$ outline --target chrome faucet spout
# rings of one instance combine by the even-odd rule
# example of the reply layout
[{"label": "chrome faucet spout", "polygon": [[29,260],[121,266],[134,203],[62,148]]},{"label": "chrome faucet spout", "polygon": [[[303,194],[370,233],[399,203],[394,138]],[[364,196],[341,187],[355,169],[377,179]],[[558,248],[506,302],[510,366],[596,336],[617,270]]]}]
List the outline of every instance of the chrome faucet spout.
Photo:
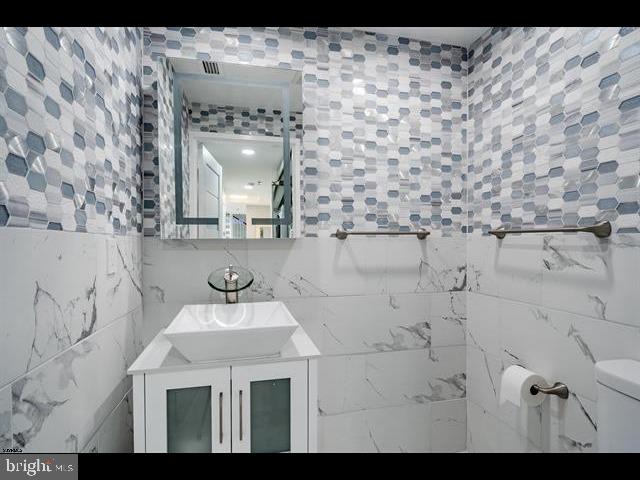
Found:
[{"label": "chrome faucet spout", "polygon": [[217,269],[210,273],[207,281],[210,287],[224,294],[226,303],[231,304],[239,303],[239,292],[251,286],[254,279],[252,272],[242,267],[230,265],[229,266]]},{"label": "chrome faucet spout", "polygon": [[238,303],[237,281],[239,277],[238,273],[233,270],[233,266],[229,265],[225,272],[224,276],[225,286],[225,299],[227,304],[232,303]]}]

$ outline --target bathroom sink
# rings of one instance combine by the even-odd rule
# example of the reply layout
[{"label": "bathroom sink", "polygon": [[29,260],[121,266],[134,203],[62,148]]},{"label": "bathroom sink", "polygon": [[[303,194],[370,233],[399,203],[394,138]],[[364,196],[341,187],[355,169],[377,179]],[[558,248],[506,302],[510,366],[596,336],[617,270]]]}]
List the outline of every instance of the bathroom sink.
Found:
[{"label": "bathroom sink", "polygon": [[195,362],[213,361],[220,359],[274,356],[279,354],[280,350],[289,339],[299,325],[281,301],[252,303],[185,305],[163,333],[175,348],[190,361]]}]

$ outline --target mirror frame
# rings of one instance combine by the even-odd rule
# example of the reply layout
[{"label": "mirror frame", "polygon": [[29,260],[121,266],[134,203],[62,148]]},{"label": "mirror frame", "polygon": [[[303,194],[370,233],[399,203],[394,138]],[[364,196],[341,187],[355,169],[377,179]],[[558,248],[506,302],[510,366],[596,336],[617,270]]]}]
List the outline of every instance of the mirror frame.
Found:
[{"label": "mirror frame", "polygon": [[[284,218],[252,218],[252,225],[283,225],[289,227],[289,233],[295,232],[293,217],[292,155],[290,151],[290,115],[289,82],[271,82],[237,81],[213,78],[209,75],[174,72],[173,77],[173,106],[174,140],[175,198],[176,218],[174,222],[178,225],[219,225],[219,218],[207,217],[188,217],[184,215],[183,201],[182,150],[182,126],[181,117],[183,105],[183,92],[182,79],[189,79],[201,80],[221,84],[242,85],[248,87],[255,87],[272,88],[280,91],[282,98],[282,109],[283,169],[285,196],[284,201]],[[291,238],[287,236],[282,238]]]}]

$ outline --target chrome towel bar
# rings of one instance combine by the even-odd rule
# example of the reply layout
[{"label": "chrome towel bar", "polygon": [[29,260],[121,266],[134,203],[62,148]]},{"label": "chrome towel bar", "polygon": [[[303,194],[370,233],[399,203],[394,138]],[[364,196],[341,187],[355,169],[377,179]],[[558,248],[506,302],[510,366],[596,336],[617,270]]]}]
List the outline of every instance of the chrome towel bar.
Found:
[{"label": "chrome towel bar", "polygon": [[416,231],[401,232],[395,231],[348,231],[338,228],[335,235],[338,239],[342,240],[346,239],[349,235],[395,235],[402,236],[413,235],[417,236],[418,239],[423,240],[431,233],[426,230],[421,228]]},{"label": "chrome towel bar", "polygon": [[502,227],[489,231],[489,234],[495,235],[497,238],[502,239],[508,234],[535,233],[545,233],[568,232],[585,232],[592,233],[599,238],[606,238],[610,236],[612,232],[611,223],[606,221],[591,226],[581,227],[576,226],[572,227],[547,228],[522,230],[507,230]]}]

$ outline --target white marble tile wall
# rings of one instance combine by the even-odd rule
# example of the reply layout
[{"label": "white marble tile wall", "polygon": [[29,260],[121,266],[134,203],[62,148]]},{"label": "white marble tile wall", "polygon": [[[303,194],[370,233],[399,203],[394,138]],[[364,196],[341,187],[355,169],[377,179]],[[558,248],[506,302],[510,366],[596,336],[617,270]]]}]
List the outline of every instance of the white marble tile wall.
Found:
[{"label": "white marble tile wall", "polygon": [[[123,416],[119,407],[132,386],[125,370],[142,349],[141,235],[114,237],[108,235],[11,228],[0,229],[0,260],[3,270],[0,298],[3,325],[0,342],[0,442],[26,451],[83,451],[95,436],[109,434],[101,432],[103,425],[111,430],[127,428],[116,424]],[[127,442],[103,440],[105,451],[126,449]]]},{"label": "white marble tile wall", "polygon": [[133,392],[130,390],[113,412],[106,420],[96,436],[96,452],[102,452],[127,453],[133,451]]},{"label": "white marble tile wall", "polygon": [[319,427],[320,435],[319,450],[325,452],[350,452],[385,453],[456,452],[465,450],[466,414],[466,400],[450,400],[450,401],[416,404],[378,409],[362,410],[355,412],[322,417]]},{"label": "white marble tile wall", "polygon": [[[511,236],[499,241],[493,237],[474,237],[467,240],[468,295],[467,366],[468,431],[467,448],[471,451],[597,451],[597,393],[594,375],[594,362],[614,358],[640,358],[640,322],[638,318],[637,272],[640,266],[640,237],[633,235],[613,235],[610,239],[600,240],[590,235],[543,235]],[[551,382],[564,381],[572,392],[566,402],[553,396],[539,407],[518,409],[509,404],[498,406],[501,374],[510,364],[518,364],[540,373]]]},{"label": "white marble tile wall", "polygon": [[416,404],[463,398],[466,390],[465,379],[465,355],[463,346],[454,346],[369,354],[357,354],[346,356],[328,356],[321,361],[319,367],[319,383],[322,387],[319,392],[318,406],[322,415],[327,415],[350,412],[366,409]]},{"label": "white marble tile wall", "polygon": [[341,241],[334,238],[302,238],[294,240],[230,241],[164,241],[146,236],[143,242],[144,335],[146,342],[168,324],[185,303],[224,302],[223,297],[208,286],[206,280],[211,270],[231,263],[249,268],[255,275],[254,285],[241,294],[241,301],[283,300],[323,353],[319,367],[320,450],[327,451],[463,451],[466,439],[465,382],[466,269],[463,238],[432,238],[422,241],[412,238],[354,237]]},{"label": "white marble tile wall", "polygon": [[11,392],[10,385],[0,390],[0,448],[7,449],[12,447],[11,428]]}]

